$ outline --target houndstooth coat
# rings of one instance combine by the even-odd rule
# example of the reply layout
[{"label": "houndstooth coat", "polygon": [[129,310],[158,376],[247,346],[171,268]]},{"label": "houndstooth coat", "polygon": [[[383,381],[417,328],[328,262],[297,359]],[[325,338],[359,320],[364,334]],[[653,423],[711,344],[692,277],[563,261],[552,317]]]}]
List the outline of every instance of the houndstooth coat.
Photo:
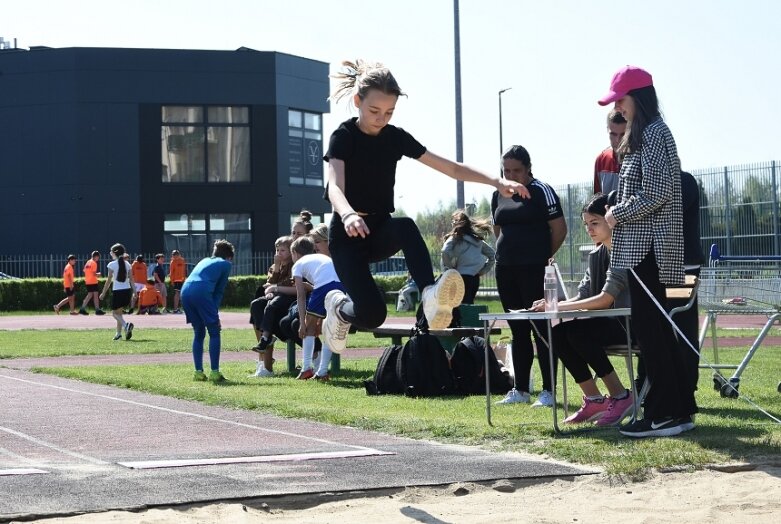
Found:
[{"label": "houndstooth coat", "polygon": [[638,265],[653,248],[659,270],[660,282],[667,284],[680,284],[684,281],[683,258],[683,226],[680,175],[680,163],[674,138],[664,121],[659,117],[644,127],[640,150],[629,154],[622,161],[619,179],[619,203],[611,209],[618,223],[613,230],[612,241],[611,266],[617,268],[630,268]]}]

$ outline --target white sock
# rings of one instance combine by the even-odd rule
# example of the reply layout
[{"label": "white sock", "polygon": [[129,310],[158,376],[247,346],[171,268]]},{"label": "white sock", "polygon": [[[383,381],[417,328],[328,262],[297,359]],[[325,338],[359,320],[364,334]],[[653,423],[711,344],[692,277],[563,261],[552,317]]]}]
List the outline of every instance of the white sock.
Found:
[{"label": "white sock", "polygon": [[315,374],[320,377],[325,376],[328,372],[328,367],[331,359],[332,351],[328,348],[326,344],[323,344],[320,355],[320,360],[318,369]]},{"label": "white sock", "polygon": [[302,371],[306,371],[312,367],[312,360],[314,352],[315,340],[315,336],[307,336],[303,339],[302,350],[303,356]]}]

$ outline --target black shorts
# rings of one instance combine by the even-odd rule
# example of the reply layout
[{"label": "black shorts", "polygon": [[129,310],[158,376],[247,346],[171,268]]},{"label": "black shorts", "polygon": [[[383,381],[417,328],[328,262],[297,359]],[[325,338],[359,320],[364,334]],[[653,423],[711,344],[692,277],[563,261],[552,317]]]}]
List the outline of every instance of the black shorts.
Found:
[{"label": "black shorts", "polygon": [[88,284],[86,285],[87,291],[88,293],[95,292],[99,292],[99,284]]},{"label": "black shorts", "polygon": [[176,290],[181,290],[183,285],[183,282],[174,282],[173,285],[173,289]]},{"label": "black shorts", "polygon": [[65,287],[64,290],[67,297],[73,296],[74,294],[74,288],[70,287]]},{"label": "black shorts", "polygon": [[131,302],[132,290],[128,288],[129,289],[113,290],[112,293],[112,310],[122,309],[130,305]]}]

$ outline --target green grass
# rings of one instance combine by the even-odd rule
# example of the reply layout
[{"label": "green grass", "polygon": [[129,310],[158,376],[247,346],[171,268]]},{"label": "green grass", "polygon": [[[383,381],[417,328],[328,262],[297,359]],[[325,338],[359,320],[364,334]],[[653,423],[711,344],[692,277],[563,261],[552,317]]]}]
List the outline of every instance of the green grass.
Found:
[{"label": "green grass", "polygon": [[[620,436],[614,428],[580,433],[564,438],[553,437],[550,410],[532,408],[528,405],[494,406],[492,410],[494,427],[488,426],[485,417],[485,398],[480,396],[427,399],[413,399],[395,396],[368,397],[361,383],[373,374],[376,358],[342,361],[343,371],[328,384],[296,381],[286,373],[272,379],[261,380],[246,378],[253,369],[252,363],[227,362],[220,368],[230,381],[227,386],[191,382],[192,371],[189,365],[100,366],[76,368],[45,368],[36,371],[227,407],[267,412],[286,417],[303,418],[415,438],[478,446],[491,450],[531,452],[576,463],[602,467],[609,473],[642,477],[652,468],[696,468],[707,464],[740,461],[776,460],[781,452],[781,428],[741,400],[723,399],[711,388],[710,372],[702,371],[697,399],[700,406],[696,430],[678,438],[630,440]],[[760,349],[743,375],[740,392],[777,416],[781,411],[781,396],[775,390],[781,375],[780,347]],[[745,352],[744,348],[721,351],[723,362],[738,362]],[[576,386],[570,379],[568,386],[572,396],[578,397]],[[616,362],[616,369],[623,375],[623,364]],[[571,397],[570,408],[575,410],[577,400]],[[535,384],[540,384],[538,370]]]}]

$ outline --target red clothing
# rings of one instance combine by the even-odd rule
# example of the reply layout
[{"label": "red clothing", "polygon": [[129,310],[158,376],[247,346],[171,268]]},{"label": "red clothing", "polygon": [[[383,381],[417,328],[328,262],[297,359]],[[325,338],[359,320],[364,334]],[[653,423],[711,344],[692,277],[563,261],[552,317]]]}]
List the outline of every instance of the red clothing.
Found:
[{"label": "red clothing", "polygon": [[600,192],[607,193],[618,188],[618,175],[620,170],[620,166],[612,148],[608,148],[600,153],[595,162],[594,175],[594,193]]}]

